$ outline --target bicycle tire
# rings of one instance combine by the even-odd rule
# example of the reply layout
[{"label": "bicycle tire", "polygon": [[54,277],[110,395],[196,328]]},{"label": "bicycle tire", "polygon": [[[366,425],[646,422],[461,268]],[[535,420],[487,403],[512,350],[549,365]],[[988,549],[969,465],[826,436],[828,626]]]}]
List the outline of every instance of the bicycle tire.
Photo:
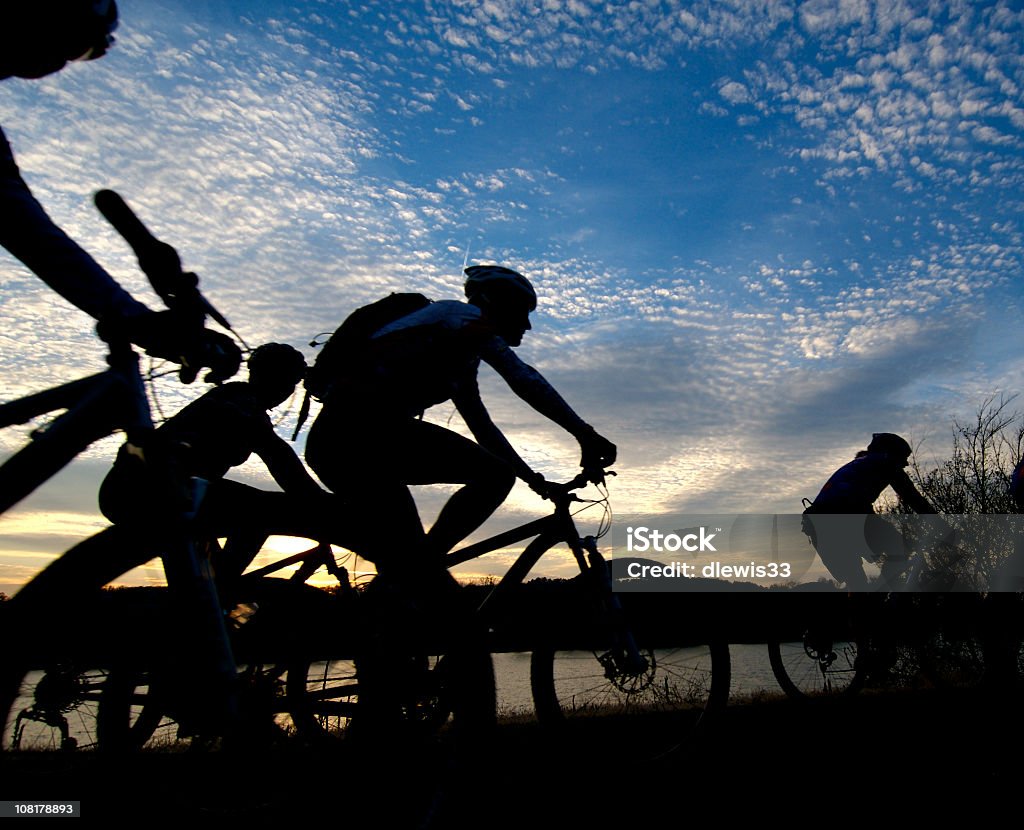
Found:
[{"label": "bicycle tire", "polygon": [[803,640],[790,642],[774,640],[767,643],[769,660],[774,676],[782,689],[791,699],[804,701],[815,698],[855,695],[866,685],[867,671],[862,656],[864,652],[863,646],[855,640],[817,639],[805,636]]},{"label": "bicycle tire", "polygon": [[[151,672],[123,669],[111,672],[101,695],[98,713],[97,746],[102,751],[129,752],[149,748],[164,749],[189,742],[193,736],[189,727],[183,728],[173,713],[176,705],[167,691],[170,685],[166,679],[154,678]],[[284,666],[279,663],[252,663],[238,666],[238,693],[242,731],[251,733],[249,737],[270,739],[273,729],[284,733],[297,730],[288,703]]]},{"label": "bicycle tire", "polygon": [[[396,699],[402,726],[408,734],[426,737],[449,731],[462,736],[490,731],[496,720],[496,695],[492,660],[489,653],[463,654],[457,652],[443,656],[395,657],[392,662],[407,664],[394,675],[395,682],[401,684],[402,692]],[[297,661],[289,666],[287,677],[287,707],[297,733],[306,739],[345,738],[359,719],[360,694],[359,673],[355,659]],[[409,663],[423,663],[419,668],[408,669]]]},{"label": "bicycle tire", "polygon": [[178,724],[166,714],[167,702],[159,691],[161,684],[149,672],[127,669],[116,669],[111,671],[101,694],[97,714],[97,746],[101,751],[126,752],[139,750],[147,746],[158,746],[165,748],[177,741]]},{"label": "bicycle tire", "polygon": [[10,747],[8,727],[12,724],[17,702],[20,696],[26,672],[16,661],[11,661],[0,666],[0,750],[7,751]]},{"label": "bicycle tire", "polygon": [[691,715],[695,724],[704,715],[724,708],[727,704],[731,679],[731,662],[727,643],[715,643],[675,648],[640,648],[648,667],[641,672],[632,673],[620,671],[609,664],[609,651],[557,650],[549,646],[535,649],[531,656],[530,676],[531,688],[537,719],[541,724],[556,725],[581,717],[630,715],[640,713],[669,713]]},{"label": "bicycle tire", "polygon": [[357,712],[359,690],[354,660],[349,659],[329,660],[305,660],[296,661],[290,664],[287,671],[286,688],[287,706],[295,729],[299,736],[312,740],[331,737],[344,739]]}]

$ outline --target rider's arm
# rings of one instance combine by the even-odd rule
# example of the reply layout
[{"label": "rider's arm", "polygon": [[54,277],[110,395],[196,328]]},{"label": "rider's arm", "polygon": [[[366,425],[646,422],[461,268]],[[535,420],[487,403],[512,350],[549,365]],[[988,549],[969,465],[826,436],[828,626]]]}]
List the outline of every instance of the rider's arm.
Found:
[{"label": "rider's arm", "polygon": [[937,512],[927,500],[917,489],[906,472],[901,469],[894,475],[890,485],[902,502],[919,514],[933,514]]},{"label": "rider's arm", "polygon": [[512,467],[518,477],[532,486],[543,480],[541,476],[533,471],[519,455],[494,423],[482,402],[476,382],[474,378],[465,380],[452,399],[464,421],[479,444],[483,447],[504,460]]},{"label": "rider's arm", "polygon": [[515,393],[537,411],[563,428],[578,440],[584,453],[583,466],[595,465],[605,468],[615,461],[615,446],[601,436],[575,413],[568,404],[537,370],[520,360],[500,337],[495,337],[489,341],[481,352],[481,358],[497,371]]},{"label": "rider's arm", "polygon": [[592,429],[571,408],[568,404],[538,371],[521,360],[505,342],[494,336],[481,351],[481,358],[499,373],[513,391],[537,411],[577,437]]},{"label": "rider's arm", "polygon": [[301,496],[317,497],[324,492],[308,472],[302,462],[288,443],[274,432],[264,435],[263,439],[254,451],[262,459],[277,484],[286,492]]},{"label": "rider's arm", "polygon": [[96,319],[111,317],[131,317],[148,312],[147,307],[133,298],[85,251],[55,224],[32,194],[17,168],[9,145],[0,130],[0,243],[63,297]]}]

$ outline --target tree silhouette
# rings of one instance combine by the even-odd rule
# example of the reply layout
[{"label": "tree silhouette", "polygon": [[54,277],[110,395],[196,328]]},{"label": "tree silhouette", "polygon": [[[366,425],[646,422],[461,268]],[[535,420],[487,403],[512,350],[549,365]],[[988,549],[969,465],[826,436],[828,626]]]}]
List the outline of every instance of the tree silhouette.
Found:
[{"label": "tree silhouette", "polygon": [[[1017,513],[1017,509],[1008,491],[1010,476],[1024,449],[1024,416],[1012,406],[1016,396],[988,396],[978,404],[971,418],[952,420],[950,455],[943,460],[928,465],[915,453],[909,472],[916,485],[938,512],[943,514],[958,532],[958,546],[978,579],[988,585],[999,567],[1012,552],[1019,525],[1015,521],[983,520],[977,517]],[[891,501],[886,504],[887,512],[903,512],[904,508]]]}]

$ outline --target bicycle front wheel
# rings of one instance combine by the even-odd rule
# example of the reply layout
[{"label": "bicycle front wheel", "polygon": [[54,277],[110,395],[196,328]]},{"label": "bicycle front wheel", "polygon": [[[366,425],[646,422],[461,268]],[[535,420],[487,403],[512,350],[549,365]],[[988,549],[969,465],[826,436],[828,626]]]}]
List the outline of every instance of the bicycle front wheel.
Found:
[{"label": "bicycle front wheel", "polygon": [[771,668],[781,688],[791,699],[804,700],[817,697],[857,694],[863,687],[867,678],[863,659],[858,659],[863,653],[862,647],[854,640],[836,640],[805,635],[802,640],[793,642],[770,641],[767,645]]},{"label": "bicycle front wheel", "polygon": [[531,687],[538,721],[550,724],[581,717],[653,713],[686,714],[696,723],[702,714],[725,707],[728,699],[731,669],[728,645],[723,643],[673,648],[641,649],[642,662],[628,667],[624,658],[613,650],[597,651],[538,649],[531,655]]}]

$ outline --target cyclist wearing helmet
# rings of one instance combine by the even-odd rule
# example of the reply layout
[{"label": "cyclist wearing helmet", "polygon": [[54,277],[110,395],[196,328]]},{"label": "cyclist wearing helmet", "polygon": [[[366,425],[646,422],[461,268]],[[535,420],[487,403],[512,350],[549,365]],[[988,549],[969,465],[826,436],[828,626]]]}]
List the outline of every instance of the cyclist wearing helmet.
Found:
[{"label": "cyclist wearing helmet", "polygon": [[[522,362],[512,351],[531,327],[529,317],[538,301],[530,281],[513,270],[490,264],[466,268],[466,301],[437,301],[386,325],[372,336],[356,367],[335,384],[307,439],[306,461],[332,491],[343,495],[356,514],[366,517],[361,552],[385,567],[401,562],[404,567],[431,566],[482,523],[503,503],[518,476],[543,495],[546,485],[542,476],[530,469],[493,422],[481,400],[476,376],[481,360],[494,368],[519,397],[574,436],[581,443],[583,468],[600,471],[615,461],[616,447],[583,421],[536,370]],[[448,501],[426,535],[407,484],[451,483],[464,485]],[[451,399],[477,442],[419,418],[428,407]]]},{"label": "cyclist wearing helmet", "polygon": [[[235,381],[213,388],[169,419],[148,438],[141,455],[129,443],[123,446],[100,491],[100,509],[115,524],[145,527],[166,514],[170,500],[182,497],[181,484],[194,476],[208,483],[194,524],[201,536],[228,537],[235,551],[244,547],[249,558],[258,551],[269,532],[321,537],[329,534],[327,524],[332,497],[315,482],[289,444],[276,433],[268,413],[291,395],[307,369],[303,355],[289,345],[269,343],[254,350],[248,360],[248,382]],[[258,455],[284,493],[266,491],[223,478],[231,468],[244,463],[252,453]],[[145,457],[155,453],[169,459],[180,474],[177,490],[162,477],[150,475]],[[240,573],[249,562],[247,558],[231,568]]]},{"label": "cyclist wearing helmet", "polygon": [[[57,591],[80,593],[106,584],[161,553],[151,545],[139,545],[139,539],[159,540],[153,526],[181,514],[181,499],[191,499],[192,493],[186,486],[192,476],[208,483],[193,525],[198,537],[229,538],[226,548],[214,558],[219,582],[242,572],[270,534],[305,536],[342,543],[336,499],[317,485],[289,444],[276,433],[267,411],[287,399],[307,369],[302,355],[290,346],[270,343],[255,349],[248,359],[249,379],[215,387],[171,417],[150,435],[142,450],[125,443],[100,489],[100,509],[115,525],[70,549],[18,592],[17,599],[24,603],[37,591],[51,599]],[[244,463],[253,452],[260,457],[283,492],[263,490],[223,478],[230,468]],[[173,483],[152,474],[145,460],[161,454],[179,474]]]},{"label": "cyclist wearing helmet", "polygon": [[[891,433],[875,433],[866,449],[857,453],[853,460],[840,468],[830,477],[805,513],[810,516],[808,534],[823,562],[834,577],[852,590],[864,590],[868,585],[861,560],[880,561],[884,553],[883,580],[905,568],[907,556],[903,537],[896,528],[875,514],[873,505],[886,487],[892,487],[903,504],[918,514],[936,514],[935,510],[914,486],[905,470],[912,452],[910,445],[901,436]],[[815,518],[814,514],[828,514],[828,519]],[[851,519],[837,518],[848,514]]]},{"label": "cyclist wearing helmet", "polygon": [[[240,355],[232,340],[216,332],[204,332],[200,341],[190,338],[183,342],[179,321],[165,312],[153,312],[129,295],[87,252],[67,236],[50,218],[23,180],[6,137],[0,128],[0,244],[72,304],[107,324],[107,331],[117,331],[155,355],[180,362],[184,358],[193,365],[217,365],[219,377],[230,377],[237,369]],[[0,13],[0,80],[12,77],[35,79],[60,71],[69,61],[97,59],[113,44],[113,33],[119,20],[115,0],[11,0]]]}]

